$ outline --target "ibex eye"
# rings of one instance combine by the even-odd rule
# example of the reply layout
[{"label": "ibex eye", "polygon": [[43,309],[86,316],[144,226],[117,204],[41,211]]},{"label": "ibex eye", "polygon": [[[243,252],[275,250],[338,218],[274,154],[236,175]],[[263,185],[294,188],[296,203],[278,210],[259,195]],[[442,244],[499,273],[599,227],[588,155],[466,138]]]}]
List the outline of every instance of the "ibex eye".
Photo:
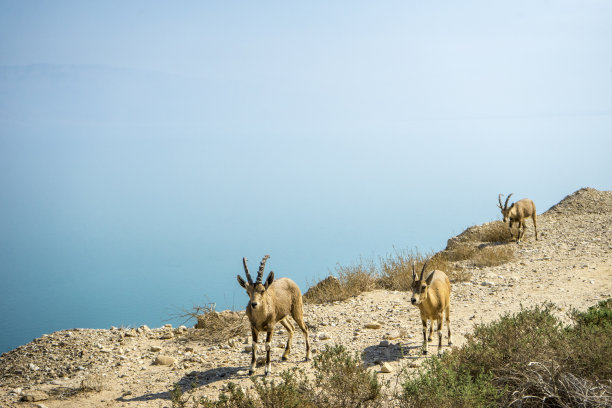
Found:
[{"label": "ibex eye", "polygon": [[425,292],[426,288],[425,286],[421,288],[421,293]]}]

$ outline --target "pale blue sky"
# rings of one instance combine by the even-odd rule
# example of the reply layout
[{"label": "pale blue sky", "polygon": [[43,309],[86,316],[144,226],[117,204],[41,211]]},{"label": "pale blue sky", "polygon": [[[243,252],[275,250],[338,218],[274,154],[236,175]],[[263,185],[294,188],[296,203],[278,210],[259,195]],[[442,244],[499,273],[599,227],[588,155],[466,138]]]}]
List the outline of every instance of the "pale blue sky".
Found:
[{"label": "pale blue sky", "polygon": [[[4,284],[0,290],[0,309],[14,311],[3,315],[2,325],[13,326],[33,312],[49,323],[40,332],[75,326],[105,327],[111,324],[159,324],[169,306],[188,307],[208,299],[226,307],[242,307],[245,295],[235,282],[244,255],[256,264],[266,252],[272,254],[268,265],[279,276],[291,276],[304,288],[341,264],[402,249],[441,250],[449,237],[472,225],[500,218],[495,204],[499,193],[533,198],[540,213],[582,186],[609,189],[612,169],[612,3],[607,1],[431,2],[204,2],[36,2],[0,1],[0,266]],[[18,327],[1,350],[17,345],[27,329]]]}]

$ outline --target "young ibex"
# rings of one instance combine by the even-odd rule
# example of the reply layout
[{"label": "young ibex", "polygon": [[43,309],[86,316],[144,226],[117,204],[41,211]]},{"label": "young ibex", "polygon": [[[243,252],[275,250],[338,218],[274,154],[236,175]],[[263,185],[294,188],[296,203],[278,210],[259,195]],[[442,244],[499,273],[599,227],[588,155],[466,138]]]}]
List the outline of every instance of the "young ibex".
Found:
[{"label": "young ibex", "polygon": [[306,346],[306,360],[310,360],[310,349],[308,335],[308,329],[303,319],[303,309],[302,296],[299,288],[295,282],[288,278],[281,278],[274,281],[274,272],[270,272],[266,281],[262,284],[263,270],[270,255],[265,255],[261,262],[255,284],[252,280],[247,265],[247,259],[243,257],[243,265],[248,282],[244,281],[239,274],[237,278],[239,283],[246,290],[250,300],[246,308],[246,313],[250,321],[253,341],[252,346],[252,356],[249,374],[253,374],[256,366],[256,352],[259,331],[267,331],[267,336],[265,345],[266,355],[265,375],[269,375],[271,371],[270,359],[272,334],[276,323],[280,322],[288,330],[288,340],[282,357],[285,361],[290,353],[294,327],[287,317],[291,315],[304,334]]},{"label": "young ibex", "polygon": [[504,206],[502,206],[501,198],[503,194],[499,194],[498,199],[499,203],[498,206],[501,210],[503,217],[503,221],[505,224],[509,219],[509,226],[511,238],[513,238],[512,227],[513,223],[517,222],[518,225],[517,230],[517,243],[519,243],[525,232],[526,227],[525,220],[531,217],[533,219],[535,234],[535,239],[538,240],[536,218],[536,208],[534,202],[529,199],[522,199],[508,207],[508,201],[512,194],[512,193],[507,196]]},{"label": "young ibex", "polygon": [[[451,287],[450,280],[444,272],[437,270],[430,272],[425,279],[424,274],[428,262],[426,261],[423,267],[419,278],[417,279],[414,261],[412,269],[412,280],[413,278],[411,303],[419,308],[423,327],[423,340],[422,353],[427,355],[427,343],[432,340],[434,320],[437,321],[438,345],[438,355],[441,356],[442,338],[442,324],[443,314],[446,313],[446,323],[448,331],[448,346],[452,345],[450,323],[450,297]],[[427,338],[427,320],[431,320],[431,324],[429,334]]]}]

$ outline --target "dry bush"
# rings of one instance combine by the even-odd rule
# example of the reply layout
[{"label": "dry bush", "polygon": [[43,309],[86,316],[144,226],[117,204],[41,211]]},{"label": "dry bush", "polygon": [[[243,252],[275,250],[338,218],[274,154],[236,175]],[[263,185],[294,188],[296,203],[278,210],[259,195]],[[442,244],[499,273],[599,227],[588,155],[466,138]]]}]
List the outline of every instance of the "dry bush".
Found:
[{"label": "dry bush", "polygon": [[187,335],[187,339],[200,341],[206,344],[217,344],[225,342],[237,336],[244,336],[250,333],[250,324],[246,315],[243,311],[237,312],[227,310],[220,312],[216,312],[214,304],[212,303],[206,306],[196,306],[191,314],[198,320],[195,326],[195,330],[190,330]]},{"label": "dry bush", "polygon": [[491,245],[493,246],[481,245],[475,253],[472,259],[474,265],[482,267],[498,266],[508,262],[514,258],[514,246],[506,245]]},{"label": "dry bush", "polygon": [[500,221],[496,221],[488,223],[482,225],[478,234],[478,240],[481,242],[507,242],[511,239],[508,227],[504,222]]},{"label": "dry bush", "polygon": [[330,276],[310,287],[304,295],[304,302],[309,303],[326,303],[343,300],[377,288],[383,288],[388,290],[409,291],[412,284],[412,263],[416,260],[416,269],[419,274],[424,262],[429,258],[427,272],[435,269],[444,271],[452,281],[465,281],[471,278],[469,272],[461,270],[453,270],[445,254],[439,253],[429,256],[406,250],[397,251],[384,257],[379,257],[378,265],[371,260],[365,261],[361,258],[359,263],[349,267],[337,265],[336,270],[336,276]]},{"label": "dry bush", "polygon": [[303,296],[304,303],[311,303],[316,304],[336,301],[339,300],[343,300],[342,288],[339,280],[333,276],[328,276],[328,277],[317,283],[313,286],[309,288]]},{"label": "dry bush", "polygon": [[380,287],[390,290],[407,291],[411,290],[412,280],[412,266],[415,261],[422,269],[422,265],[425,260],[425,256],[419,254],[414,252],[405,250],[400,252],[396,250],[394,254],[389,254],[385,257],[379,257],[380,269],[380,276],[377,281]]},{"label": "dry bush", "polygon": [[500,265],[511,261],[514,257],[514,246],[508,244],[510,237],[507,226],[502,221],[495,221],[478,226],[474,226],[467,229],[462,233],[457,236],[450,239],[445,250],[438,253],[449,262],[455,263],[455,267],[450,269],[459,269],[467,267],[487,267]]},{"label": "dry bush", "polygon": [[407,291],[411,290],[412,282],[412,274],[413,262],[416,262],[415,267],[417,274],[421,272],[424,262],[428,262],[427,271],[440,270],[451,276],[450,265],[447,259],[439,253],[432,255],[426,255],[413,251],[404,250],[400,252],[396,250],[394,254],[388,254],[387,256],[379,258],[379,267],[380,271],[377,281],[378,286],[388,290]]},{"label": "dry bush", "polygon": [[81,381],[81,385],[78,391],[87,392],[93,391],[98,392],[103,391],[104,385],[104,379],[101,375],[97,374],[89,375]]},{"label": "dry bush", "polygon": [[608,384],[579,377],[571,373],[563,371],[559,365],[552,361],[547,363],[531,362],[521,369],[509,369],[499,373],[494,382],[501,388],[506,388],[513,391],[506,396],[505,406],[513,407],[535,407],[550,406],[566,408],[577,407],[585,407],[602,408],[612,406],[612,387]]},{"label": "dry bush", "polygon": [[346,266],[336,265],[336,272],[337,278],[333,276],[329,276],[312,287],[304,294],[304,302],[309,303],[325,303],[344,300],[364,292],[372,290],[377,287],[377,277],[376,268],[373,262],[360,260],[360,263],[352,266]]}]

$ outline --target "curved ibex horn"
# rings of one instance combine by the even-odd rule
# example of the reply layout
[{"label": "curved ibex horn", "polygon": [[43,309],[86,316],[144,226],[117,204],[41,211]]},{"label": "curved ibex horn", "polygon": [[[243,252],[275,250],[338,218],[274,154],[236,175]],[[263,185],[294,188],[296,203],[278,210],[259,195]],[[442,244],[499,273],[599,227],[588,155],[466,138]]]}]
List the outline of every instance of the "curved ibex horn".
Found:
[{"label": "curved ibex horn", "polygon": [[247,258],[245,257],[243,257],[243,264],[246,276],[249,283],[250,284],[252,285],[253,283],[251,276],[248,269],[247,262]]},{"label": "curved ibex horn", "polygon": [[269,255],[265,255],[262,260],[258,271],[257,279],[255,283],[260,283],[262,282],[263,274],[266,262],[270,256]]},{"label": "curved ibex horn", "polygon": [[513,193],[510,193],[506,199],[504,206],[504,209],[507,209],[508,202]]},{"label": "curved ibex horn", "polygon": [[498,199],[499,205],[498,205],[500,209],[503,209],[503,207],[501,199],[501,197],[504,195],[500,193],[498,197]]},{"label": "curved ibex horn", "polygon": [[424,264],[422,270],[420,278],[421,282],[423,280],[425,269],[426,271],[426,267],[429,261],[429,259],[427,259]]},{"label": "curved ibex horn", "polygon": [[417,261],[413,260],[412,265],[412,279],[415,280],[416,280],[416,269],[415,271],[416,262]]}]

